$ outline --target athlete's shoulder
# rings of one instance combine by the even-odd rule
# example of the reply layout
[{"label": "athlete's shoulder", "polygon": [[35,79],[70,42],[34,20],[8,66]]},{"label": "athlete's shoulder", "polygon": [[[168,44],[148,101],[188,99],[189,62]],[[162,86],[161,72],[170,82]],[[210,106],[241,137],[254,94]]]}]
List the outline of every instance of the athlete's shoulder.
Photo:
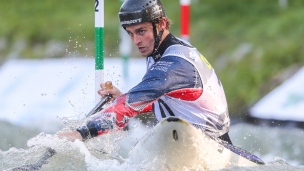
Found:
[{"label": "athlete's shoulder", "polygon": [[[162,71],[166,71],[168,74],[173,75],[176,73],[184,72],[187,73],[194,73],[195,69],[194,65],[185,59],[178,56],[172,55],[168,55],[170,56],[163,57],[161,58],[150,67],[148,71],[155,71],[159,70]],[[171,71],[175,71],[173,72],[171,74]]]},{"label": "athlete's shoulder", "polygon": [[200,52],[194,47],[189,47],[181,45],[173,45],[169,47],[168,47],[164,53],[163,56],[165,58],[170,56],[174,56],[182,58],[188,60],[186,61],[191,61],[191,62],[199,58],[200,54]]}]

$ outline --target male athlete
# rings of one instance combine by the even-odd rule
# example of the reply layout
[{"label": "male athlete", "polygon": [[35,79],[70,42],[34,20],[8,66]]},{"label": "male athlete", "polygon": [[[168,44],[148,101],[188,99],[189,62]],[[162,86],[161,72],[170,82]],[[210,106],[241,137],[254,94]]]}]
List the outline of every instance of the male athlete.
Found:
[{"label": "male athlete", "polygon": [[203,55],[194,47],[187,43],[173,36],[169,30],[171,22],[166,16],[164,8],[160,0],[125,0],[121,7],[119,14],[120,24],[127,32],[142,56],[146,57],[147,65],[147,70],[141,82],[123,95],[117,88],[110,90],[106,90],[104,84],[101,84],[101,88],[98,92],[102,97],[110,93],[113,97],[113,101],[111,105],[91,117],[87,123],[74,131],[64,132],[59,132],[58,135],[66,138],[72,141],[76,139],[84,140],[104,134],[112,130],[121,129],[126,126],[130,118],[134,117],[135,115],[147,113],[153,111],[158,121],[171,116],[182,118],[211,136],[219,138],[231,144],[228,133],[230,122],[226,99],[222,85],[213,68]]}]

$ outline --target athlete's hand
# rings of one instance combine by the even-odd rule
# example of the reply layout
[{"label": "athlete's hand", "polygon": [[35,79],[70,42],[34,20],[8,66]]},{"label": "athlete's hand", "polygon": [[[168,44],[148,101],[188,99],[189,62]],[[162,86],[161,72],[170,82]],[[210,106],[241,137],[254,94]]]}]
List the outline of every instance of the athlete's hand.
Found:
[{"label": "athlete's hand", "polygon": [[101,83],[100,85],[101,89],[99,91],[98,89],[98,94],[103,98],[104,96],[109,94],[113,96],[112,97],[110,100],[111,101],[115,100],[117,98],[122,95],[122,94],[119,89],[114,86],[113,87],[112,89],[107,89],[105,83]]},{"label": "athlete's hand", "polygon": [[73,142],[74,141],[77,139],[81,140],[82,142],[83,140],[83,139],[81,135],[78,131],[59,131],[58,133],[57,131],[57,136],[61,138],[63,138]]}]

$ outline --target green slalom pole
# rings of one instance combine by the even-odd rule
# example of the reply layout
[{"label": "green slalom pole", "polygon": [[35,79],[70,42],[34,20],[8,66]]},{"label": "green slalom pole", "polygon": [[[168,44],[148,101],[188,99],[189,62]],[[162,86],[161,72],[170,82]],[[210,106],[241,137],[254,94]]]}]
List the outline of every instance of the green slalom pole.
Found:
[{"label": "green slalom pole", "polygon": [[95,0],[95,101],[96,105],[100,100],[100,97],[97,92],[100,88],[100,84],[104,82],[104,0]]}]

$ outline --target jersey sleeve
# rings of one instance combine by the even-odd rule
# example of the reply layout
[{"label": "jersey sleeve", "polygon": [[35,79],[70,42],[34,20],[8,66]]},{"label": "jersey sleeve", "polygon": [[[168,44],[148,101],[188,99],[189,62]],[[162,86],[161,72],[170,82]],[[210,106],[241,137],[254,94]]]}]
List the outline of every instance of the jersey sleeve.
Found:
[{"label": "jersey sleeve", "polygon": [[190,63],[182,58],[172,56],[168,56],[162,58],[151,66],[148,70],[140,83],[134,87],[127,93],[121,96],[114,101],[112,105],[106,108],[99,113],[94,115],[87,124],[77,129],[85,139],[103,134],[113,129],[121,129],[128,123],[129,119],[139,114],[150,112],[152,111],[152,103],[162,96],[172,91],[185,88],[189,88],[202,87],[200,79],[194,66]]}]

